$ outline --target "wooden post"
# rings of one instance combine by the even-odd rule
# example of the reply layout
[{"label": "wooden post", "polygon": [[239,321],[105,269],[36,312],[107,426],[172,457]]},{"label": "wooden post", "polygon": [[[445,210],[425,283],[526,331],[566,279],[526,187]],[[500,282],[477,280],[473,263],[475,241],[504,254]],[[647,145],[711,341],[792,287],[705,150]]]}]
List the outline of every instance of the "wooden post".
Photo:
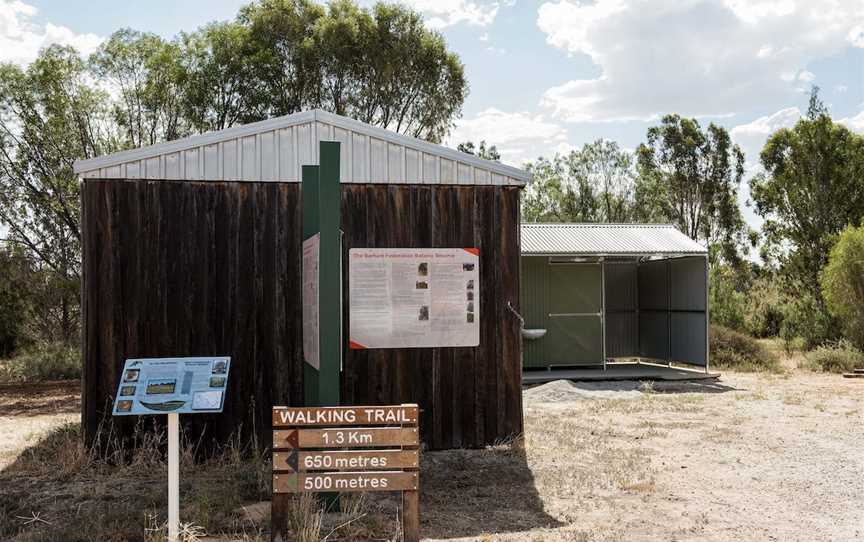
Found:
[{"label": "wooden post", "polygon": [[405,542],[419,542],[420,538],[419,533],[419,490],[407,490],[402,492],[403,536]]}]

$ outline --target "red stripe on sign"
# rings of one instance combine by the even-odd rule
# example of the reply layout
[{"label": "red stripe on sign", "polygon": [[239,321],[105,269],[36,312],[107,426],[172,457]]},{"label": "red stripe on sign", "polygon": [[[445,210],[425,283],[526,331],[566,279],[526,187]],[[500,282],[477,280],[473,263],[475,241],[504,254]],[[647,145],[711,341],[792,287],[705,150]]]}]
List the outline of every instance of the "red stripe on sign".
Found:
[{"label": "red stripe on sign", "polygon": [[363,345],[355,341],[351,340],[349,340],[349,348],[352,349],[365,349],[367,348]]},{"label": "red stripe on sign", "polygon": [[464,250],[469,253],[479,257],[479,254],[480,252],[478,248],[465,248],[462,250]]}]

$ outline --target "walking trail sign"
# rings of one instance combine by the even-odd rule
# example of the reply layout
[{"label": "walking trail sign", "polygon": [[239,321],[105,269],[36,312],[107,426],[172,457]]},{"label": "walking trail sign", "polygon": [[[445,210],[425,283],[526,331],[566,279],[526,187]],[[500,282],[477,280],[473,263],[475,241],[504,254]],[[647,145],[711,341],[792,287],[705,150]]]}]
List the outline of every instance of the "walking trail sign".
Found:
[{"label": "walking trail sign", "polygon": [[[284,494],[314,492],[401,491],[403,504],[403,532],[405,542],[419,542],[419,444],[418,407],[415,403],[405,405],[385,406],[273,408],[273,484],[274,498]],[[274,533],[281,527],[274,523]]]}]

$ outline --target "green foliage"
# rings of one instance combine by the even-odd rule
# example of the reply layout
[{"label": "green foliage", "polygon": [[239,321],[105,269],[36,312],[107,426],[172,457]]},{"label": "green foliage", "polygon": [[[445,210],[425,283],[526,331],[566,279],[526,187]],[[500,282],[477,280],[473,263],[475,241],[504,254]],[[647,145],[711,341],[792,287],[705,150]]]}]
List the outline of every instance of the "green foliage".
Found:
[{"label": "green foliage", "polygon": [[485,140],[481,140],[479,147],[475,148],[474,142],[469,141],[457,144],[457,150],[469,154],[478,156],[480,158],[500,162],[501,156],[495,145],[487,146]]},{"label": "green foliage", "polygon": [[40,285],[50,283],[58,287],[43,298],[58,325],[57,332],[63,340],[70,341],[76,337],[75,307],[78,302],[78,285],[80,277],[79,185],[72,168],[75,159],[91,157],[117,149],[107,94],[94,88],[86,64],[72,48],[52,46],[41,52],[38,58],[25,69],[9,64],[0,65],[0,224],[8,230],[7,245],[23,250],[38,275],[33,281]]},{"label": "green foliage", "polygon": [[849,341],[841,339],[840,341],[825,344],[806,354],[806,360],[807,366],[813,370],[836,373],[849,372],[856,368],[864,367],[864,352],[856,348]]},{"label": "green foliage", "polygon": [[636,202],[640,220],[658,220],[670,221],[691,238],[721,249],[721,255],[728,261],[737,263],[739,251],[745,248],[746,229],[738,204],[737,193],[744,171],[744,155],[740,148],[733,144],[727,130],[712,123],[704,131],[695,119],[683,118],[677,115],[665,115],[660,125],[648,129],[647,142],[637,149],[639,175],[636,190]]},{"label": "green foliage", "polygon": [[9,357],[25,340],[25,317],[28,303],[26,282],[27,272],[26,261],[22,254],[4,250],[0,245],[0,358]]},{"label": "green foliage", "polygon": [[745,334],[717,325],[710,325],[710,362],[713,367],[724,368],[741,371],[765,371],[776,372],[780,371],[780,366],[776,357],[756,340]]},{"label": "green foliage", "polygon": [[72,347],[59,343],[34,345],[14,357],[7,360],[0,360],[0,381],[13,382],[34,382],[48,380],[73,379],[81,378],[81,358],[77,347]]},{"label": "green foliage", "polygon": [[452,122],[460,113],[467,91],[463,65],[456,54],[449,52],[441,35],[426,28],[419,13],[401,5],[378,3],[370,10],[361,8],[349,0],[333,0],[324,7],[308,0],[260,0],[243,8],[236,22],[249,30],[245,54],[251,61],[252,79],[268,115],[281,115],[311,108],[320,108],[437,143],[449,132]]},{"label": "green foliage", "polygon": [[734,271],[727,266],[716,265],[711,268],[710,275],[709,299],[710,319],[713,324],[740,331],[745,328],[745,313],[747,300],[746,295],[736,289]]},{"label": "green foliage", "polygon": [[753,280],[746,292],[744,312],[744,329],[749,333],[757,337],[775,337],[779,335],[783,323],[784,313],[784,306],[788,301],[788,297],[783,291],[778,283],[779,279],[773,275],[767,275]]},{"label": "green foliage", "polygon": [[777,261],[783,274],[793,283],[809,295],[810,309],[818,311],[820,320],[828,320],[819,284],[819,274],[828,261],[828,254],[838,234],[849,225],[858,225],[864,213],[864,184],[861,180],[864,169],[864,138],[833,122],[827,110],[818,97],[818,89],[814,88],[807,116],[790,129],[780,129],[769,138],[759,156],[765,172],[751,180],[751,192],[757,214],[764,218],[763,231],[765,243],[763,254],[765,261]]},{"label": "green foliage", "polygon": [[188,122],[183,118],[182,111],[183,82],[184,68],[181,64],[181,47],[176,43],[168,42],[155,34],[139,32],[128,28],[119,30],[110,36],[90,58],[90,64],[93,74],[102,82],[117,90],[119,96],[113,105],[114,120],[125,136],[125,145],[131,147],[150,145],[160,141],[177,139],[188,134]]},{"label": "green foliage", "polygon": [[805,348],[810,349],[822,343],[833,339],[837,337],[835,322],[820,305],[816,298],[809,294],[806,288],[799,286],[797,290],[797,295],[790,295],[787,301],[782,307],[783,317],[780,329],[780,335],[787,344],[787,348],[797,339],[803,339]]},{"label": "green foliage", "polygon": [[848,227],[840,235],[830,254],[828,262],[821,275],[821,284],[822,292],[830,312],[842,325],[845,336],[860,348],[864,348],[864,227]]},{"label": "green foliage", "polygon": [[534,177],[533,183],[527,188],[523,197],[522,213],[524,221],[535,222],[627,222],[634,214],[633,190],[634,182],[633,160],[630,154],[620,149],[617,143],[600,139],[564,156],[558,154],[551,160],[542,157],[526,166]]}]

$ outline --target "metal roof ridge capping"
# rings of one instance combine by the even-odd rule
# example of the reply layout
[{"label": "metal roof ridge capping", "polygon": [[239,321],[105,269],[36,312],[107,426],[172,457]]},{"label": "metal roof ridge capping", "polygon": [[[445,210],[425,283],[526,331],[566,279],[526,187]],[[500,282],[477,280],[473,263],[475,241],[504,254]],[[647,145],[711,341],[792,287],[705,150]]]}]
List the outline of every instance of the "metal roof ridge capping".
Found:
[{"label": "metal roof ridge capping", "polygon": [[532,180],[531,174],[519,168],[496,162],[321,110],[310,110],[255,122],[74,162],[74,172],[84,178],[187,180],[299,182],[301,165],[317,165],[318,141],[337,141],[341,143],[341,182],[372,183],[482,185],[502,185],[523,186]]},{"label": "metal roof ridge capping", "polygon": [[522,223],[521,228],[521,254],[526,255],[558,255],[573,254],[594,255],[701,254],[707,254],[707,249],[678,230],[673,224],[603,224],[581,223]]}]

